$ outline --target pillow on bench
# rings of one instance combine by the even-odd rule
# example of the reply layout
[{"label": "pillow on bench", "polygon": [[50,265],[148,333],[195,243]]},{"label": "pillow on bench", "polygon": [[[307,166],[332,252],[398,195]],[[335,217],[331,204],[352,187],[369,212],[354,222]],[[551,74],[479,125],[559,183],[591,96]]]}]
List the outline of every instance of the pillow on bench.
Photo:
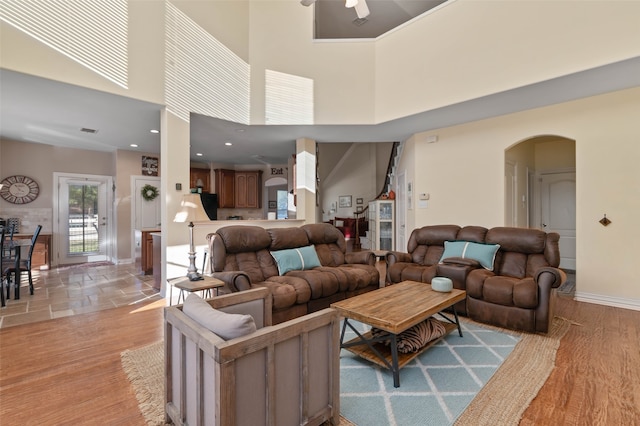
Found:
[{"label": "pillow on bench", "polygon": [[186,299],[183,305],[183,312],[189,317],[214,333],[224,340],[228,340],[255,332],[257,329],[252,315],[232,314],[223,312],[215,309],[203,299],[197,295],[192,293]]}]

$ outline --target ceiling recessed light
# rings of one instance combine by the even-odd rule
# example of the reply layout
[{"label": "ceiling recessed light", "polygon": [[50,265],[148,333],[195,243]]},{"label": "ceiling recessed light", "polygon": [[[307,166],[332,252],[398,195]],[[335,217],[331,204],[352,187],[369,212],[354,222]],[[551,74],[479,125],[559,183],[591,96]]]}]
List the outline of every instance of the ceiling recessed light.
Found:
[{"label": "ceiling recessed light", "polygon": [[137,148],[139,146],[136,144],[130,144],[130,148],[131,147]]},{"label": "ceiling recessed light", "polygon": [[155,129],[151,129],[150,132],[156,134],[160,133],[159,132],[159,130]]},{"label": "ceiling recessed light", "polygon": [[225,142],[225,145],[228,146],[232,146],[232,143],[230,142]]},{"label": "ceiling recessed light", "polygon": [[196,156],[203,156],[203,154],[201,153],[196,153]]}]

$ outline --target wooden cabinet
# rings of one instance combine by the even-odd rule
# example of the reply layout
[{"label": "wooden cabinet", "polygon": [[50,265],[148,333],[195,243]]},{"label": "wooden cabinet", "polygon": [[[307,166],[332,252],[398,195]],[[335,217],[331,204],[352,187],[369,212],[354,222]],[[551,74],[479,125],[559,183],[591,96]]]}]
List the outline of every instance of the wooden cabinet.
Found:
[{"label": "wooden cabinet", "polygon": [[[51,234],[46,234],[40,233],[36,242],[32,255],[32,269],[49,270],[51,263]],[[13,239],[31,239],[34,234],[14,234]],[[23,248],[22,255],[22,259],[25,259],[28,253],[27,248]]]},{"label": "wooden cabinet", "polygon": [[152,233],[160,232],[160,229],[150,229],[148,230],[135,230],[135,243],[136,247],[135,254],[135,263],[140,274],[147,275],[153,275],[153,244]]},{"label": "wooden cabinet", "polygon": [[215,192],[218,196],[218,208],[235,208],[235,171],[227,169],[215,169]]},{"label": "wooden cabinet", "polygon": [[211,193],[211,187],[210,180],[211,182],[210,173],[210,169],[194,168],[190,168],[190,188],[197,188],[198,179],[200,179],[202,183],[202,193]]},{"label": "wooden cabinet", "polygon": [[153,288],[160,291],[162,286],[162,264],[161,260],[162,252],[162,237],[161,233],[157,232],[151,232],[152,244],[152,257],[153,273],[154,281]]},{"label": "wooden cabinet", "polygon": [[262,171],[240,171],[225,169],[215,169],[215,191],[218,195],[218,200],[219,208],[261,208],[261,196],[262,188],[261,179]]},{"label": "wooden cabinet", "polygon": [[235,176],[235,208],[261,208],[261,177],[262,171],[236,171]]}]

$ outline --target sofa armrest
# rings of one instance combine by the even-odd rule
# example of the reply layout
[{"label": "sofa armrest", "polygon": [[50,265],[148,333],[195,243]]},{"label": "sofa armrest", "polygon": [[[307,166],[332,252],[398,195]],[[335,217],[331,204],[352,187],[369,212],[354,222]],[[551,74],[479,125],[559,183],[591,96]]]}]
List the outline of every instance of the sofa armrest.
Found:
[{"label": "sofa armrest", "polygon": [[458,265],[463,266],[468,266],[474,268],[481,267],[480,263],[476,260],[468,258],[456,257],[450,257],[442,260],[442,264]]},{"label": "sofa armrest", "polygon": [[396,251],[389,251],[386,255],[385,259],[386,261],[387,268],[392,265],[398,262],[412,262],[412,259],[410,254],[408,253]]},{"label": "sofa armrest", "polygon": [[[216,424],[222,419],[221,424],[246,425],[263,424],[265,419],[271,419],[270,424],[323,424],[327,421],[338,425],[340,408],[339,396],[340,350],[339,339],[340,319],[336,310],[329,308],[273,326],[264,327],[248,335],[224,341],[185,315],[179,307],[167,307],[165,311],[165,406],[167,423],[170,419],[176,424]],[[245,303],[254,303],[270,299],[265,288],[215,298],[207,301],[230,307]],[[277,383],[287,389],[296,389],[304,383],[306,389],[287,394],[278,393]]]},{"label": "sofa armrest", "polygon": [[540,286],[545,285],[550,282],[550,288],[556,288],[563,284],[566,281],[567,277],[565,272],[558,268],[552,267],[543,267],[538,269],[534,275],[534,281]]},{"label": "sofa armrest", "polygon": [[219,279],[224,282],[226,287],[232,292],[237,292],[251,289],[251,282],[249,276],[245,273],[241,271],[226,271],[222,272],[214,272],[210,274],[210,276]]},{"label": "sofa armrest", "polygon": [[372,251],[360,251],[358,252],[350,252],[345,254],[345,263],[352,264],[366,264],[371,266],[375,266],[376,261],[376,257]]},{"label": "sofa armrest", "polygon": [[472,264],[456,263],[443,263],[437,265],[437,276],[447,277],[451,279],[455,288],[459,289],[466,290],[466,283],[467,277],[471,271],[479,267],[476,261],[476,265]]}]

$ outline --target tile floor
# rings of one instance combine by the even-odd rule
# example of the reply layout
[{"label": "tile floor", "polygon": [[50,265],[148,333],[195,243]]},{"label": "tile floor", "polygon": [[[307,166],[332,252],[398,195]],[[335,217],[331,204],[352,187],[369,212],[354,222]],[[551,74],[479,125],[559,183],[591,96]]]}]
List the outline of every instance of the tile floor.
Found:
[{"label": "tile floor", "polygon": [[124,265],[105,265],[96,266],[78,265],[45,271],[33,271],[34,287],[34,295],[29,294],[27,276],[23,274],[19,300],[15,300],[12,288],[11,299],[7,301],[6,307],[0,308],[0,329],[16,325],[102,310],[142,302],[163,300],[158,291],[153,288],[153,276],[138,275],[134,264]]}]

